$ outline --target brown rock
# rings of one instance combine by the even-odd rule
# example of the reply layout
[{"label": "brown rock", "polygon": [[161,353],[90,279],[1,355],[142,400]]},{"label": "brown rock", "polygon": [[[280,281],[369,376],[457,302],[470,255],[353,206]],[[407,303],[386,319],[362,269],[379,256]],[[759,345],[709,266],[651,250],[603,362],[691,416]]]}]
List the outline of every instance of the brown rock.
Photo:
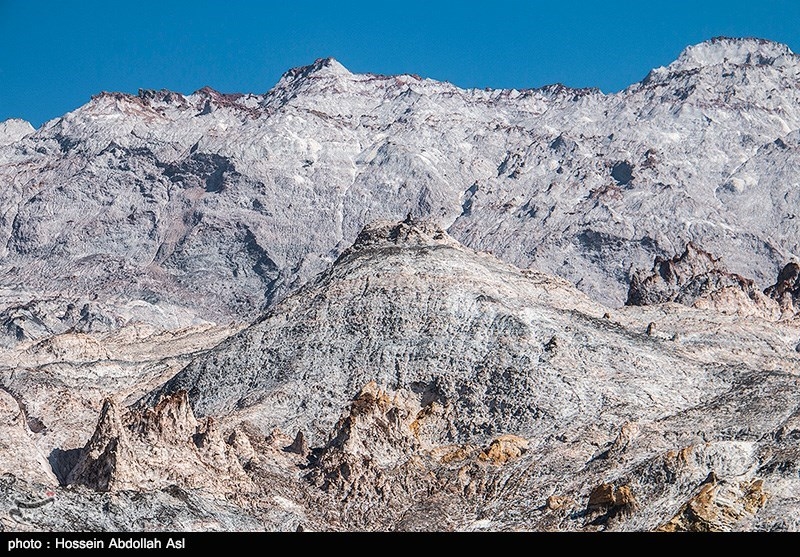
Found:
[{"label": "brown rock", "polygon": [[213,491],[227,493],[247,488],[248,480],[232,447],[225,442],[215,420],[211,417],[198,421],[194,415],[184,390],[163,398],[154,408],[120,410],[112,399],[105,400],[95,432],[84,448],[78,462],[68,476],[67,483],[83,485],[101,491],[111,491],[133,489],[158,489],[175,484],[183,488],[192,488],[201,485]]},{"label": "brown rock", "polygon": [[483,451],[479,456],[480,460],[487,461],[498,466],[512,460],[518,458],[528,450],[529,444],[526,439],[513,435],[507,434],[499,437],[491,442],[488,448]]},{"label": "brown rock", "polygon": [[629,514],[638,508],[638,506],[630,486],[625,485],[617,487],[609,483],[602,483],[594,488],[590,493],[587,509],[590,511],[600,511],[609,512],[612,516],[621,513]]},{"label": "brown rock", "polygon": [[554,511],[563,510],[573,507],[575,503],[573,499],[566,496],[552,495],[547,498],[546,504],[547,508]]},{"label": "brown rock", "polygon": [[[693,307],[743,315],[757,315],[767,318],[778,318],[780,313],[774,301],[769,298],[770,294],[759,290],[754,281],[729,271],[723,267],[719,259],[689,241],[683,253],[668,259],[657,257],[651,271],[634,273],[631,280],[626,305],[636,305],[640,306],[674,302]],[[652,336],[655,332],[655,327],[652,323],[647,332]]]},{"label": "brown rock", "polygon": [[590,493],[587,507],[589,510],[604,509],[613,506],[614,502],[614,484],[604,483],[594,487]]},{"label": "brown rock", "polygon": [[672,519],[660,526],[655,530],[671,532],[681,531],[696,532],[730,531],[736,529],[736,524],[744,517],[757,513],[768,500],[763,488],[763,479],[741,482],[730,482],[718,481],[712,472],[693,496],[683,505]]},{"label": "brown rock", "polygon": [[292,443],[284,448],[284,451],[297,454],[302,456],[306,456],[310,453],[309,448],[302,431],[298,431],[297,435]]}]

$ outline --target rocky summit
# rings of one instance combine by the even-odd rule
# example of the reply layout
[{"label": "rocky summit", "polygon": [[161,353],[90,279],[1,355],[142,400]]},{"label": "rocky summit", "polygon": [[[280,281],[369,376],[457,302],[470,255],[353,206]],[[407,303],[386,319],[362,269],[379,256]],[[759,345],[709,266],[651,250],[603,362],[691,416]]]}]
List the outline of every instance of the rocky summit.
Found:
[{"label": "rocky summit", "polygon": [[332,58],[288,71],[267,94],[223,94],[206,87],[188,96],[166,90],[97,94],[88,104],[35,130],[20,119],[0,123],[0,531],[296,531],[800,531],[800,374],[800,275],[796,200],[800,161],[800,58],[783,45],[759,39],[717,38],[688,48],[672,63],[615,95],[555,86],[526,90],[468,90],[416,76],[354,75]]}]

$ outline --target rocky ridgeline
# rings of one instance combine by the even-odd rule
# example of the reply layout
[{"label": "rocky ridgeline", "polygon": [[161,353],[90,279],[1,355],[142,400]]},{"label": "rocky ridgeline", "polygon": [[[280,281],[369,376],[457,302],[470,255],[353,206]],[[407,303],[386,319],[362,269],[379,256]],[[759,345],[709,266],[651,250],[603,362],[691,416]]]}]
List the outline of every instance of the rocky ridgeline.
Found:
[{"label": "rocky ridgeline", "polygon": [[683,253],[668,259],[657,257],[651,272],[641,271],[633,274],[628,294],[627,305],[643,306],[674,302],[689,306],[745,316],[754,315],[771,320],[794,317],[797,313],[796,305],[800,294],[800,266],[796,263],[787,263],[778,275],[776,283],[761,291],[753,280],[727,271],[718,259],[690,242]]},{"label": "rocky ridgeline", "polygon": [[[800,121],[800,62],[784,45],[752,39],[716,39],[687,49],[678,59],[615,95],[558,86],[524,90],[468,90],[416,76],[355,75],[331,58],[288,72],[267,94],[224,94],[205,88],[190,95],[166,91],[140,91],[138,95],[102,92],[82,107],[35,130],[20,121],[5,122],[0,132],[0,200],[0,282],[13,290],[25,283],[27,291],[6,304],[15,308],[59,296],[64,299],[58,311],[93,296],[116,307],[139,301],[161,308],[183,307],[182,326],[195,319],[219,322],[250,320],[326,268],[369,222],[380,219],[400,220],[407,214],[434,221],[468,247],[491,252],[506,262],[564,277],[597,300],[611,306],[623,305],[632,273],[692,242],[715,254],[733,272],[767,285],[784,263],[799,254],[795,185]],[[157,310],[145,318],[158,322]]]},{"label": "rocky ridgeline", "polygon": [[677,60],[614,96],[557,86],[525,91],[466,90],[413,76],[354,75],[331,58],[291,71],[266,95],[225,95],[206,88],[189,96],[167,91],[98,94],[89,104],[34,131],[18,120],[0,126],[0,319],[0,519],[3,530],[187,529],[274,530],[799,530],[798,475],[798,285],[796,204],[800,63],[786,46],[754,39],[716,39],[687,49]]}]

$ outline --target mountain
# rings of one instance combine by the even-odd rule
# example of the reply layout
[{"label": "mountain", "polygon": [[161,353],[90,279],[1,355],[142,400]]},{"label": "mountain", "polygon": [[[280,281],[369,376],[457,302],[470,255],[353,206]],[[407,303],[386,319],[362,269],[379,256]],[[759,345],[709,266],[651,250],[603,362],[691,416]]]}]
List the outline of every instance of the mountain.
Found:
[{"label": "mountain", "polygon": [[[278,304],[260,320],[203,353],[172,378],[124,408],[114,396],[104,401],[96,426],[83,447],[51,459],[69,470],[47,503],[57,512],[44,514],[16,506],[16,529],[118,525],[127,517],[139,529],[147,512],[167,513],[169,530],[212,524],[218,529],[317,530],[796,530],[800,519],[796,504],[798,455],[795,449],[800,326],[795,321],[669,304],[606,309],[562,279],[515,267],[462,246],[434,223],[409,220],[367,226],[328,270]],[[48,467],[43,462],[10,462],[18,490],[34,501]],[[116,494],[124,499],[100,521],[96,517],[57,519],[52,516],[75,517],[87,500],[106,500]],[[167,510],[184,500],[190,515]],[[23,424],[16,424],[16,438],[26,438]],[[145,495],[132,501],[131,491]]]},{"label": "mountain", "polygon": [[401,219],[408,213],[435,221],[466,246],[491,252],[509,263],[563,276],[598,301],[615,307],[624,303],[630,277],[658,257],[670,257],[691,242],[719,257],[731,270],[765,285],[798,252],[795,210],[800,95],[798,58],[786,46],[761,40],[719,38],[688,48],[669,66],[654,70],[641,82],[615,94],[553,86],[529,90],[468,90],[416,76],[357,75],[330,58],[290,71],[266,95],[221,94],[207,87],[188,96],[168,91],[140,91],[137,96],[103,92],[78,109],[27,134],[23,123],[6,123],[13,141],[0,148],[0,241],[0,281],[9,288],[27,285],[17,304],[57,295],[63,313],[69,303],[112,302],[108,318],[123,324],[131,320],[120,307],[137,303],[154,323],[162,311],[186,310],[180,323],[225,322],[253,318],[332,263],[367,223],[380,219]]},{"label": "mountain", "polygon": [[[392,529],[414,527],[429,529],[689,529],[794,528],[798,517],[791,494],[796,478],[773,464],[796,406],[797,354],[791,341],[800,335],[796,322],[774,324],[766,314],[748,325],[724,313],[674,306],[628,307],[618,313],[596,304],[561,279],[520,269],[462,247],[437,226],[408,219],[401,223],[377,222],[365,228],[328,271],[282,302],[264,318],[198,358],[166,384],[143,399],[146,406],[184,392],[198,415],[222,416],[228,426],[244,422],[266,434],[276,429],[298,434],[311,449],[306,480],[333,498],[327,502],[341,517],[341,527]],[[708,507],[701,518],[681,509],[698,498]],[[443,515],[419,516],[433,507],[448,509],[450,524]]]},{"label": "mountain", "polygon": [[10,119],[0,123],[0,145],[8,145],[20,140],[27,135],[35,131],[31,124],[21,119]]},{"label": "mountain", "polygon": [[0,523],[4,530],[152,530],[203,530],[798,530],[797,378],[800,344],[796,195],[800,117],[800,59],[784,45],[759,39],[717,38],[687,48],[675,61],[616,94],[554,86],[527,90],[468,90],[416,76],[355,75],[330,57],[288,72],[265,95],[221,93],[206,87],[188,96],[166,90],[97,94],[88,104],[35,130],[22,120],[0,123],[0,494]]}]

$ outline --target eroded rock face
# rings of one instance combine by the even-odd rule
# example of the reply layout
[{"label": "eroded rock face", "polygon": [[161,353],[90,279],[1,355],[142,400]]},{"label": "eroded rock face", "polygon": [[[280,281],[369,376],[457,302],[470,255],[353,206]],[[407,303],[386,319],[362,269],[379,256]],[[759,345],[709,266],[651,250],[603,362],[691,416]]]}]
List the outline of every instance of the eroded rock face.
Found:
[{"label": "eroded rock face", "polygon": [[617,95],[557,87],[525,91],[469,91],[412,76],[354,75],[331,58],[288,72],[267,95],[223,95],[207,88],[189,96],[163,91],[99,95],[84,107],[34,132],[18,121],[0,126],[0,258],[0,523],[5,530],[183,529],[356,530],[800,530],[797,495],[800,490],[797,265],[787,265],[765,295],[759,292],[798,251],[797,178],[800,116],[798,58],[785,47],[767,41],[718,39],[688,49],[673,63]]},{"label": "eroded rock face", "polygon": [[746,316],[755,315],[772,320],[794,316],[798,313],[797,303],[800,298],[800,265],[794,262],[787,263],[779,273],[776,283],[759,292],[754,281],[729,271],[722,266],[720,260],[690,242],[683,253],[670,259],[657,257],[651,272],[640,271],[633,274],[626,304],[637,306],[653,305],[674,302],[693,307]]},{"label": "eroded rock face", "polygon": [[427,495],[437,481],[427,470],[421,455],[422,442],[417,436],[421,409],[418,397],[408,391],[392,392],[381,389],[374,383],[368,383],[354,399],[347,414],[336,425],[332,439],[312,458],[313,468],[306,478],[335,501],[347,500],[343,506],[344,514],[336,521],[342,524],[364,527],[373,523],[380,529],[390,529],[414,499]]},{"label": "eroded rock face", "polygon": [[24,405],[7,390],[0,388],[0,456],[0,474],[11,474],[44,484],[57,485],[58,481],[46,459],[46,455],[36,447],[35,434],[30,428],[38,429],[35,422],[29,422]]},{"label": "eroded rock face", "polygon": [[763,489],[763,480],[739,482],[719,482],[712,474],[700,488],[681,508],[676,516],[664,524],[658,527],[658,531],[673,532],[683,531],[698,532],[731,531],[739,525],[743,518],[750,518],[764,506],[767,496]]},{"label": "eroded rock face", "polygon": [[240,466],[232,446],[224,442],[213,418],[197,421],[191,409],[185,392],[179,392],[161,400],[154,408],[141,411],[121,411],[111,398],[105,401],[95,433],[84,448],[81,457],[67,478],[67,483],[86,486],[100,491],[145,490],[159,489],[173,484],[188,488],[202,487],[213,492],[238,489],[247,490],[247,478]]},{"label": "eroded rock face", "polygon": [[446,439],[448,405],[434,400],[425,403],[425,396],[405,389],[394,391],[370,382],[354,398],[345,414],[336,425],[330,440],[323,447],[314,450],[305,479],[322,492],[315,499],[326,512],[323,516],[342,529],[429,530],[432,522],[441,530],[454,529],[474,512],[473,508],[490,490],[491,481],[503,467],[520,458],[528,449],[528,441],[522,437],[506,434],[491,440],[486,448],[470,444],[450,444]]},{"label": "eroded rock face", "polygon": [[642,306],[674,302],[695,307],[738,314],[744,316],[757,314],[767,318],[776,318],[780,316],[780,310],[769,296],[761,292],[754,281],[728,271],[722,267],[720,260],[690,242],[683,253],[670,259],[656,257],[651,273],[637,272],[632,277],[626,304]]}]

